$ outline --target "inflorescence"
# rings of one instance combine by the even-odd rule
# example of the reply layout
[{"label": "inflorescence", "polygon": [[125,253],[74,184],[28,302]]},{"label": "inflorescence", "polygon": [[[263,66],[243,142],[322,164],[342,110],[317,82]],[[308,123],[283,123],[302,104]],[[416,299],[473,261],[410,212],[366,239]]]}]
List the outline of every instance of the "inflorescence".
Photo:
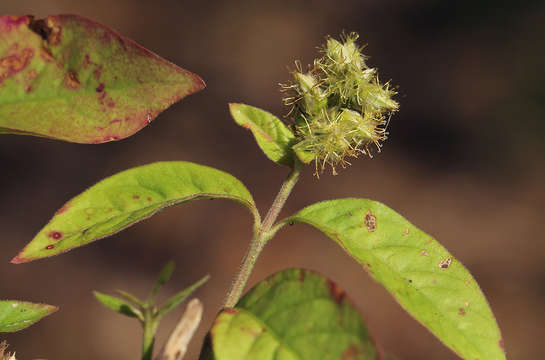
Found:
[{"label": "inflorescence", "polygon": [[282,86],[287,95],[283,100],[285,104],[292,107],[289,116],[292,120],[298,142],[293,147],[298,157],[305,163],[316,161],[316,175],[329,164],[336,175],[335,166],[340,164],[343,168],[350,164],[345,157],[357,157],[362,154],[372,157],[370,145],[375,144],[378,153],[387,135],[387,127],[390,117],[400,106],[391,97],[397,93],[391,89],[389,83],[380,84],[376,68],[368,68],[365,62],[366,58],[361,52],[362,48],[357,46],[356,41],[359,35],[352,33],[343,37],[341,42],[329,37],[325,45],[321,49],[322,57],[316,59],[308,72],[304,73],[298,62],[296,71],[292,72],[293,82]]}]

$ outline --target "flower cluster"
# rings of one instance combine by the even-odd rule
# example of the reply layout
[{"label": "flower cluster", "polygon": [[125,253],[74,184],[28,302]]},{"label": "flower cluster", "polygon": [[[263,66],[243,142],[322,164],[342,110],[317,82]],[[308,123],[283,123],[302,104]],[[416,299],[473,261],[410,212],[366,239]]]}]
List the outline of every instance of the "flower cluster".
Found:
[{"label": "flower cluster", "polygon": [[360,154],[372,156],[370,147],[373,143],[380,153],[381,141],[385,140],[387,135],[386,128],[392,113],[398,110],[399,104],[391,98],[395,93],[387,83],[383,85],[379,81],[376,69],[367,67],[364,56],[356,43],[358,35],[353,33],[343,37],[342,42],[329,37],[325,46],[321,49],[322,57],[316,59],[308,72],[304,73],[298,63],[297,70],[292,73],[293,81],[282,88],[289,94],[283,99],[286,105],[292,106],[290,113],[298,142],[293,148],[300,159],[306,163],[314,160],[316,164],[316,174],[328,164],[332,167],[333,174],[337,174],[334,167],[339,164],[343,167],[350,164],[345,157],[356,157]]}]

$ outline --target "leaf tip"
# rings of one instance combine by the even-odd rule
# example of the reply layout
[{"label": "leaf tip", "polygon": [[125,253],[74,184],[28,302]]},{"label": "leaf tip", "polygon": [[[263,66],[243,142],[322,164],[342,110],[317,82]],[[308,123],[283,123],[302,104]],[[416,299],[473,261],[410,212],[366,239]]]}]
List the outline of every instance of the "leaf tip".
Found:
[{"label": "leaf tip", "polygon": [[10,263],[15,264],[19,264],[29,262],[33,260],[33,259],[21,257],[19,253],[18,255],[17,255],[11,259]]}]

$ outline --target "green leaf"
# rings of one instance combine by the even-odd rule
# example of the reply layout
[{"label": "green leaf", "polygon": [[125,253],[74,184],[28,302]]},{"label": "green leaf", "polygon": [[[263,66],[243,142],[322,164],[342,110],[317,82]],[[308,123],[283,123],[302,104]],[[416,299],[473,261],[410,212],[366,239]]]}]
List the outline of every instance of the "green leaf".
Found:
[{"label": "green leaf", "polygon": [[22,301],[2,300],[0,303],[0,332],[13,332],[21,330],[35,323],[44,317],[49,315],[58,310],[57,306]]},{"label": "green leaf", "polygon": [[157,281],[156,282],[152,291],[151,297],[154,298],[157,294],[157,293],[161,286],[168,282],[175,268],[175,264],[173,261],[169,261],[164,267],[161,272]]},{"label": "green leaf", "polygon": [[131,317],[137,318],[142,321],[144,321],[144,318],[140,310],[136,309],[130,304],[120,299],[101,293],[95,290],[93,293],[97,300],[101,303],[106,307],[118,313]]},{"label": "green leaf", "polygon": [[270,160],[280,164],[292,167],[294,160],[294,155],[291,147],[295,142],[295,137],[291,131],[286,127],[282,121],[270,113],[262,110],[258,108],[243,104],[229,103],[231,114],[237,124],[245,128],[250,130],[253,134],[259,146]]},{"label": "green leaf", "polygon": [[136,306],[140,307],[144,306],[144,302],[143,302],[137,298],[133,295],[127,292],[122,290],[116,289],[115,291],[123,298],[128,301],[132,303],[134,305],[138,305]]},{"label": "green leaf", "polygon": [[54,15],[42,20],[34,20],[32,16],[0,16],[0,134],[5,133],[32,135],[80,143],[99,143],[122,139],[135,133],[147,125],[161,112],[184,97],[204,88],[204,83],[198,76],[176,66],[108,28],[91,20],[75,15]]},{"label": "green leaf", "polygon": [[405,309],[450,348],[464,359],[481,359],[494,360],[505,359],[500,331],[489,306],[477,283],[465,267],[434,239],[417,228],[390,208],[377,202],[363,199],[342,199],[322,202],[309,206],[284,222],[298,221],[312,225],[334,240],[368,272],[371,276],[385,287]]},{"label": "green leaf", "polygon": [[103,180],[68,202],[58,210],[52,219],[16,257],[12,259],[12,263],[20,263],[55,255],[64,252],[118,232],[136,223],[153,215],[163,208],[196,199],[209,198],[225,198],[234,200],[248,207],[254,213],[255,207],[251,195],[241,182],[227,173],[208,167],[187,162],[158,162],[124,171]]},{"label": "green leaf", "polygon": [[168,299],[158,312],[158,316],[161,317],[165,315],[175,308],[180,304],[190,295],[202,285],[209,280],[210,276],[206,274],[206,276],[187,288],[179,292],[175,295]]},{"label": "green leaf", "polygon": [[201,359],[232,360],[244,359],[325,360],[351,359],[358,360],[377,359],[378,357],[372,341],[361,317],[347,299],[344,292],[331,281],[316,273],[307,270],[290,269],[278,273],[261,282],[246,294],[233,309],[225,309],[217,318],[211,330],[210,334],[214,356],[211,356],[210,341],[203,349]]}]

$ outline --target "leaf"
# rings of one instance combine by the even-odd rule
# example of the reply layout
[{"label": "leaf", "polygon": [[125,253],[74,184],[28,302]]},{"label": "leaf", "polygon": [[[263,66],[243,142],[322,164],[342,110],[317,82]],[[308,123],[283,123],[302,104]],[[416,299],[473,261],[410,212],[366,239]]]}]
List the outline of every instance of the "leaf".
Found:
[{"label": "leaf", "polygon": [[12,263],[20,263],[51,256],[64,252],[118,232],[153,215],[163,208],[196,199],[209,198],[225,198],[237,201],[254,211],[255,207],[252,197],[244,185],[231,175],[212,168],[187,162],[158,162],[124,171],[101,181],[65,204],[50,221],[16,257],[12,259]]},{"label": "leaf", "polygon": [[307,223],[319,229],[336,242],[350,255],[376,280],[380,283],[394,296],[401,306],[426,327],[444,343],[464,359],[482,359],[493,360],[505,359],[500,332],[490,308],[477,283],[465,267],[434,239],[418,229],[390,208],[377,202],[363,199],[342,199],[322,202],[309,206],[285,221]]},{"label": "leaf", "polygon": [[101,293],[95,290],[93,293],[97,300],[101,303],[106,307],[118,313],[131,317],[137,318],[142,321],[144,321],[144,318],[140,310],[137,309],[128,303],[120,299]]},{"label": "leaf", "polygon": [[175,264],[173,261],[169,261],[164,267],[161,272],[158,279],[155,284],[151,294],[152,298],[156,296],[158,291],[162,285],[164,285],[170,278],[175,268]]},{"label": "leaf", "polygon": [[295,142],[295,137],[291,131],[286,127],[282,121],[270,113],[262,110],[258,108],[243,104],[230,103],[229,105],[231,114],[237,124],[245,128],[250,130],[253,134],[259,146],[270,160],[280,164],[292,167],[294,160],[294,155],[291,147]]},{"label": "leaf", "polygon": [[206,274],[206,276],[187,288],[179,292],[175,295],[168,299],[159,311],[158,316],[161,317],[165,315],[169,312],[174,309],[186,299],[190,295],[202,285],[209,280],[210,276]]},{"label": "leaf", "polygon": [[290,269],[278,273],[263,281],[253,288],[240,301],[235,308],[224,310],[217,318],[210,333],[214,357],[210,355],[210,342],[204,348],[200,359],[232,360],[239,359],[329,360],[348,359],[354,360],[377,359],[377,354],[368,332],[360,316],[347,299],[344,292],[331,281],[312,271],[297,269]]},{"label": "leaf", "polygon": [[55,306],[45,304],[33,303],[24,301],[2,300],[0,303],[0,332],[13,332],[21,330],[28,327],[36,322],[58,310],[59,309]]},{"label": "leaf", "polygon": [[122,139],[135,133],[147,125],[161,112],[184,97],[204,88],[204,83],[198,76],[176,66],[103,25],[77,15],[54,15],[38,21],[31,16],[0,16],[0,134],[5,133],[32,135],[80,143],[99,143]]},{"label": "leaf", "polygon": [[116,289],[115,291],[123,298],[127,301],[131,302],[134,305],[136,305],[140,307],[144,306],[144,302],[141,301],[133,295],[127,292],[122,290]]}]

